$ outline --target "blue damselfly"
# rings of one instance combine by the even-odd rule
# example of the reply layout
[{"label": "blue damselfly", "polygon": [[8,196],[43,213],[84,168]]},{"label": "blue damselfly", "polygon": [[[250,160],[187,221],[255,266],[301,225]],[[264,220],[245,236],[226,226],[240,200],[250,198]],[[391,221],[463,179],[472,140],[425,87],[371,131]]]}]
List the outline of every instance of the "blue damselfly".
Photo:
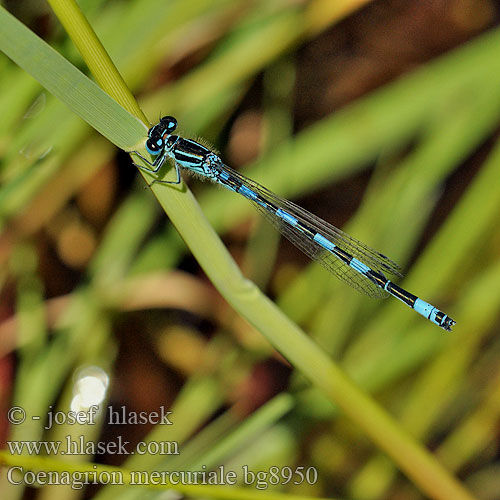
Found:
[{"label": "blue damselfly", "polygon": [[202,144],[173,134],[177,126],[177,120],[169,115],[160,119],[158,124],[150,128],[145,146],[148,153],[155,158],[152,163],[136,151],[130,152],[137,155],[152,168],[135,164],[141,169],[156,174],[164,164],[167,158],[171,158],[175,164],[176,181],[153,180],[153,183],[179,184],[181,180],[180,168],[184,168],[244,196],[288,239],[312,259],[316,260],[337,277],[364,294],[376,298],[382,298],[391,295],[404,303],[435,324],[449,331],[456,322],[437,308],[405,290],[386,278],[385,273],[401,276],[400,269],[392,260],[295,204],[278,196],[267,189],[224,164],[218,155]]}]

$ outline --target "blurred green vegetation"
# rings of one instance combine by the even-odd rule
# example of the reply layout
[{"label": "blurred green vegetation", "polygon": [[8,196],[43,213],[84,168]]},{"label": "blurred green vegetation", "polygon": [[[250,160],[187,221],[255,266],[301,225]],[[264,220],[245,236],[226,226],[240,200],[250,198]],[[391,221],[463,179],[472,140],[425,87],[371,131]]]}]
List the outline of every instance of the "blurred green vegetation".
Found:
[{"label": "blurred green vegetation", "polygon": [[[270,233],[246,201],[208,184],[188,181],[211,226],[223,236],[231,253],[263,290],[369,393],[417,440],[434,450],[444,466],[456,474],[478,498],[499,499],[497,429],[500,414],[498,321],[500,306],[500,230],[500,154],[497,135],[500,112],[500,31],[496,27],[493,3],[473,1],[441,18],[425,2],[419,7],[423,26],[412,15],[376,5],[355,12],[365,2],[291,1],[164,0],[104,1],[86,0],[80,6],[151,122],[163,113],[177,116],[182,134],[212,140],[226,161],[281,195],[306,202],[302,205],[398,261],[408,272],[401,285],[444,310],[458,322],[452,334],[446,334],[394,300],[372,302],[312,265]],[[4,56],[0,60],[1,245],[2,324],[4,408],[19,404],[32,414],[45,414],[48,406],[67,411],[78,371],[96,365],[111,376],[108,404],[150,411],[164,404],[174,413],[176,425],[134,430],[130,440],[177,441],[183,446],[180,456],[131,456],[123,465],[133,469],[187,470],[224,464],[231,470],[246,464],[256,470],[275,466],[316,466],[319,483],[282,488],[297,495],[365,499],[418,498],[420,494],[385,455],[315,387],[282,359],[253,327],[242,321],[205,279],[170,222],[164,220],[149,190],[132,178],[134,170],[126,157]],[[426,25],[437,46],[429,55],[410,40],[398,71],[356,93],[356,76],[365,69],[362,49],[376,42],[395,53],[389,28],[403,25],[410,33]],[[104,95],[94,111],[81,99],[81,116],[102,117],[101,133],[122,147],[131,148],[145,129],[127,125],[131,115],[115,115]],[[85,72],[84,63],[49,11],[22,10],[22,1],[15,14],[42,33],[51,46]],[[163,197],[175,226],[205,235],[192,221],[191,198],[157,186],[154,194]],[[41,422],[4,430],[9,439],[56,439],[73,431],[66,425],[46,433]],[[92,498],[137,498],[160,493],[106,486]],[[65,499],[81,496],[83,491],[51,486],[39,489],[35,496]],[[351,71],[346,99],[336,85],[339,60]],[[22,498],[23,488],[10,486],[2,476],[2,498]],[[267,313],[255,306],[253,326],[266,328]],[[89,439],[97,439],[100,428],[79,429]],[[312,103],[310,115],[300,115],[300,101]],[[348,40],[358,23],[367,36]],[[311,68],[306,61],[313,54],[324,68]],[[221,273],[218,286],[234,292]],[[450,32],[438,46],[440,25]],[[111,439],[114,433],[101,422],[103,435]],[[202,264],[211,259],[191,248]],[[213,260],[214,275],[226,264]],[[361,57],[351,55],[357,41]],[[45,77],[58,84],[58,74]],[[93,86],[86,98],[95,99]]]}]

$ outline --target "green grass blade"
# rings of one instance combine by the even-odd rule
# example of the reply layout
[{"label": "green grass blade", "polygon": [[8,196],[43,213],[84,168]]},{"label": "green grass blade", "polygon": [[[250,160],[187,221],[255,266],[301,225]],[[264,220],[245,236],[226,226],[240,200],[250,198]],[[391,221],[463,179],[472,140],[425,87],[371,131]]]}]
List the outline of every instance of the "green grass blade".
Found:
[{"label": "green grass blade", "polygon": [[38,37],[2,7],[0,7],[0,49],[12,60],[37,80],[48,90],[62,101],[74,112],[119,148],[126,150],[132,150],[146,134],[147,130],[144,124],[120,106],[94,83],[47,44]]},{"label": "green grass blade", "polygon": [[79,7],[74,0],[47,0],[80,52],[84,57],[86,63],[102,89],[132,114],[146,122],[146,118],[124,81],[122,77]]}]

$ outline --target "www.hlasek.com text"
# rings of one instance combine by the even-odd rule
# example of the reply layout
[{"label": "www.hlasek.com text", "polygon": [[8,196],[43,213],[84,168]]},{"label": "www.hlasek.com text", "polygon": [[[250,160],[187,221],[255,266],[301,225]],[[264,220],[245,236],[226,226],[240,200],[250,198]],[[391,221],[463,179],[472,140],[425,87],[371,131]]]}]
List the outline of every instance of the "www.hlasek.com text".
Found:
[{"label": "www.hlasek.com text", "polygon": [[7,446],[11,455],[50,455],[55,456],[60,455],[91,456],[107,454],[112,455],[178,455],[180,454],[178,441],[141,441],[134,445],[129,441],[123,440],[122,436],[118,436],[115,441],[96,441],[87,440],[84,435],[76,436],[67,435],[63,441],[7,441]]}]

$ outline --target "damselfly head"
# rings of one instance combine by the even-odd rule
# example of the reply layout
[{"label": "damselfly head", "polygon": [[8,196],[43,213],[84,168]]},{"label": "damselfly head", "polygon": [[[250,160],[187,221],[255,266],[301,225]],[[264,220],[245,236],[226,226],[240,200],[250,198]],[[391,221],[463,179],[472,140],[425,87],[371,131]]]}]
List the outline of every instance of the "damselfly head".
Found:
[{"label": "damselfly head", "polygon": [[177,128],[177,121],[174,117],[170,116],[166,116],[161,118],[159,124],[163,130],[170,134]]},{"label": "damselfly head", "polygon": [[157,156],[164,148],[164,141],[162,136],[154,131],[154,127],[150,131],[149,137],[145,145],[147,152],[152,155]]},{"label": "damselfly head", "polygon": [[171,116],[166,116],[161,118],[159,123],[150,128],[148,134],[149,138],[146,142],[146,149],[150,155],[156,156],[162,152],[166,145],[167,138],[177,127],[177,120]]}]

